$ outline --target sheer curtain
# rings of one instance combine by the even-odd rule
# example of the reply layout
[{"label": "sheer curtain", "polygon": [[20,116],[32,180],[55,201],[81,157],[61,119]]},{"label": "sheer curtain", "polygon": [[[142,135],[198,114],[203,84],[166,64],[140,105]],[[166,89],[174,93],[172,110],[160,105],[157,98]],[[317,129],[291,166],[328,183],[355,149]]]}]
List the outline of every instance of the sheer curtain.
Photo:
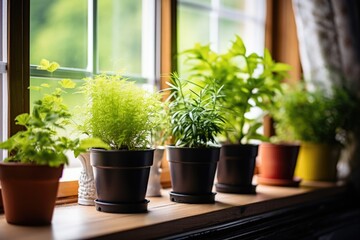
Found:
[{"label": "sheer curtain", "polygon": [[[310,85],[316,82],[321,84],[327,89],[333,85],[343,85],[350,89],[358,96],[360,96],[360,2],[357,0],[293,0],[300,50],[300,57],[305,81]],[[346,147],[339,165],[339,173],[341,177],[350,176],[349,179],[355,183],[360,185],[360,131],[358,130],[352,134],[350,144]]]}]

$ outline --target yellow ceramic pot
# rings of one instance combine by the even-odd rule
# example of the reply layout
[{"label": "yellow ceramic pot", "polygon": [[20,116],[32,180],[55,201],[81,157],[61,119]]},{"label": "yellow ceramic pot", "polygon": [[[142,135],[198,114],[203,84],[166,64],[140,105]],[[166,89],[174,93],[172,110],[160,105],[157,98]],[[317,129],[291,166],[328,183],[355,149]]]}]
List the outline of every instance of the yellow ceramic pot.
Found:
[{"label": "yellow ceramic pot", "polygon": [[295,171],[295,176],[299,177],[306,181],[337,181],[337,163],[340,155],[341,145],[321,144],[316,143],[302,142]]}]

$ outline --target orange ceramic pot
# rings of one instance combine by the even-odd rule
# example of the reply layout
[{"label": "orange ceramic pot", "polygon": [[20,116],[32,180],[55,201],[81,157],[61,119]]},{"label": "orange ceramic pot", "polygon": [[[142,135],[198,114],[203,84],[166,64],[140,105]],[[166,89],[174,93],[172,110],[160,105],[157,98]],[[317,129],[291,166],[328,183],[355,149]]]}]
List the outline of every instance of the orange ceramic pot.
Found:
[{"label": "orange ceramic pot", "polygon": [[258,158],[259,156],[259,170],[261,178],[270,179],[280,179],[291,180],[293,179],[298,155],[300,147],[300,145],[296,144],[281,144],[265,143],[261,143],[259,147]]}]

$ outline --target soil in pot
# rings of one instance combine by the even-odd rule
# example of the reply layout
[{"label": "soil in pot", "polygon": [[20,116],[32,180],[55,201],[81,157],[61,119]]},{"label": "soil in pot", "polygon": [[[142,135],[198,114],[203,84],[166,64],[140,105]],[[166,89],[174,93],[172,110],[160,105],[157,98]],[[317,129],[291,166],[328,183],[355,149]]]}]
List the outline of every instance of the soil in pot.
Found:
[{"label": "soil in pot", "polygon": [[118,213],[127,213],[146,212],[148,203],[149,201],[145,199],[150,169],[153,163],[153,157],[154,149],[140,150],[112,150],[92,149],[90,155],[91,163],[94,168],[94,172],[97,195],[97,200],[95,200],[96,209],[100,211]]},{"label": "soil in pot", "polygon": [[59,183],[59,179],[62,175],[63,166],[57,168],[46,166],[41,166],[28,164],[12,163],[0,163],[0,179],[1,183],[5,216],[8,223],[19,225],[46,225],[51,224]]},{"label": "soil in pot", "polygon": [[256,193],[256,185],[252,184],[253,177],[255,166],[256,158],[258,150],[258,145],[248,144],[223,144],[220,153],[220,159],[218,165],[217,177],[216,190],[219,192],[231,193],[252,194]]},{"label": "soil in pot", "polygon": [[173,190],[170,194],[170,198],[172,201],[186,203],[211,203],[215,202],[215,195],[212,191],[217,164],[220,152],[220,148],[216,147],[206,148],[191,148],[167,146],[167,154],[169,162],[172,185]]}]

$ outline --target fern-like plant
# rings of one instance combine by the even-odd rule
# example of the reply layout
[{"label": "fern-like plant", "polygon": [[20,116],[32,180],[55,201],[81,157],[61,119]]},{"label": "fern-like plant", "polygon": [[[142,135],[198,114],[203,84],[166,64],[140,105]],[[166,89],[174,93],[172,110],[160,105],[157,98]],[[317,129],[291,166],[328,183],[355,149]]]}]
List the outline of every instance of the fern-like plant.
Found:
[{"label": "fern-like plant", "polygon": [[174,73],[172,76],[172,81],[168,83],[171,93],[169,97],[171,101],[169,105],[171,120],[171,127],[176,146],[191,147],[208,147],[217,143],[215,137],[223,130],[223,126],[225,121],[224,117],[220,115],[221,109],[221,105],[220,101],[224,96],[220,93],[222,88],[217,88],[215,84],[209,84],[202,86],[192,81],[180,79],[178,74]]},{"label": "fern-like plant", "polygon": [[194,48],[186,50],[181,54],[185,55],[185,63],[190,66],[189,73],[190,80],[197,79],[207,83],[215,83],[218,87],[223,86],[221,92],[226,97],[219,99],[223,105],[222,115],[227,119],[226,127],[222,134],[224,141],[232,143],[245,143],[252,139],[257,139],[264,140],[263,135],[258,133],[258,128],[262,125],[261,118],[253,118],[249,113],[255,108],[261,109],[264,113],[268,110],[272,103],[273,97],[281,91],[281,81],[287,74],[290,67],[282,63],[277,63],[273,60],[269,51],[265,50],[263,57],[255,53],[248,53],[242,39],[237,35],[231,46],[226,53],[220,54],[211,50],[209,45],[196,44]]},{"label": "fern-like plant", "polygon": [[273,116],[276,122],[275,129],[279,139],[287,141],[303,141],[319,143],[335,144],[344,139],[344,133],[351,118],[356,105],[347,91],[341,87],[334,87],[330,93],[328,93],[319,87],[312,91],[307,91],[304,84],[301,84],[286,88],[286,94],[277,96],[274,107],[272,111]]},{"label": "fern-like plant", "polygon": [[[69,163],[66,154],[67,151],[74,151],[76,156],[85,151],[91,147],[107,147],[98,139],[89,138],[81,140],[77,138],[69,138],[63,131],[69,124],[72,116],[67,107],[63,102],[62,94],[68,89],[75,87],[75,83],[68,79],[64,79],[59,82],[59,87],[49,94],[45,94],[40,100],[35,101],[33,109],[31,114],[25,113],[18,115],[15,119],[17,125],[23,126],[26,129],[18,132],[4,142],[0,143],[0,148],[6,149],[10,152],[10,156],[4,162],[15,162],[28,163],[40,165],[46,165],[54,167]],[[55,61],[51,63],[44,59],[41,62],[39,69],[46,70],[53,73],[59,66]],[[50,87],[47,83],[40,86],[35,86],[29,87],[33,90],[41,91],[42,89]]]},{"label": "fern-like plant", "polygon": [[99,138],[109,145],[110,149],[122,149],[126,150],[143,149],[150,147],[150,135],[151,131],[157,124],[159,106],[161,104],[159,95],[148,91],[138,86],[119,75],[109,75],[103,74],[85,80],[85,84],[82,88],[87,98],[88,102],[85,112],[84,122],[80,128],[83,132],[91,136]]}]

